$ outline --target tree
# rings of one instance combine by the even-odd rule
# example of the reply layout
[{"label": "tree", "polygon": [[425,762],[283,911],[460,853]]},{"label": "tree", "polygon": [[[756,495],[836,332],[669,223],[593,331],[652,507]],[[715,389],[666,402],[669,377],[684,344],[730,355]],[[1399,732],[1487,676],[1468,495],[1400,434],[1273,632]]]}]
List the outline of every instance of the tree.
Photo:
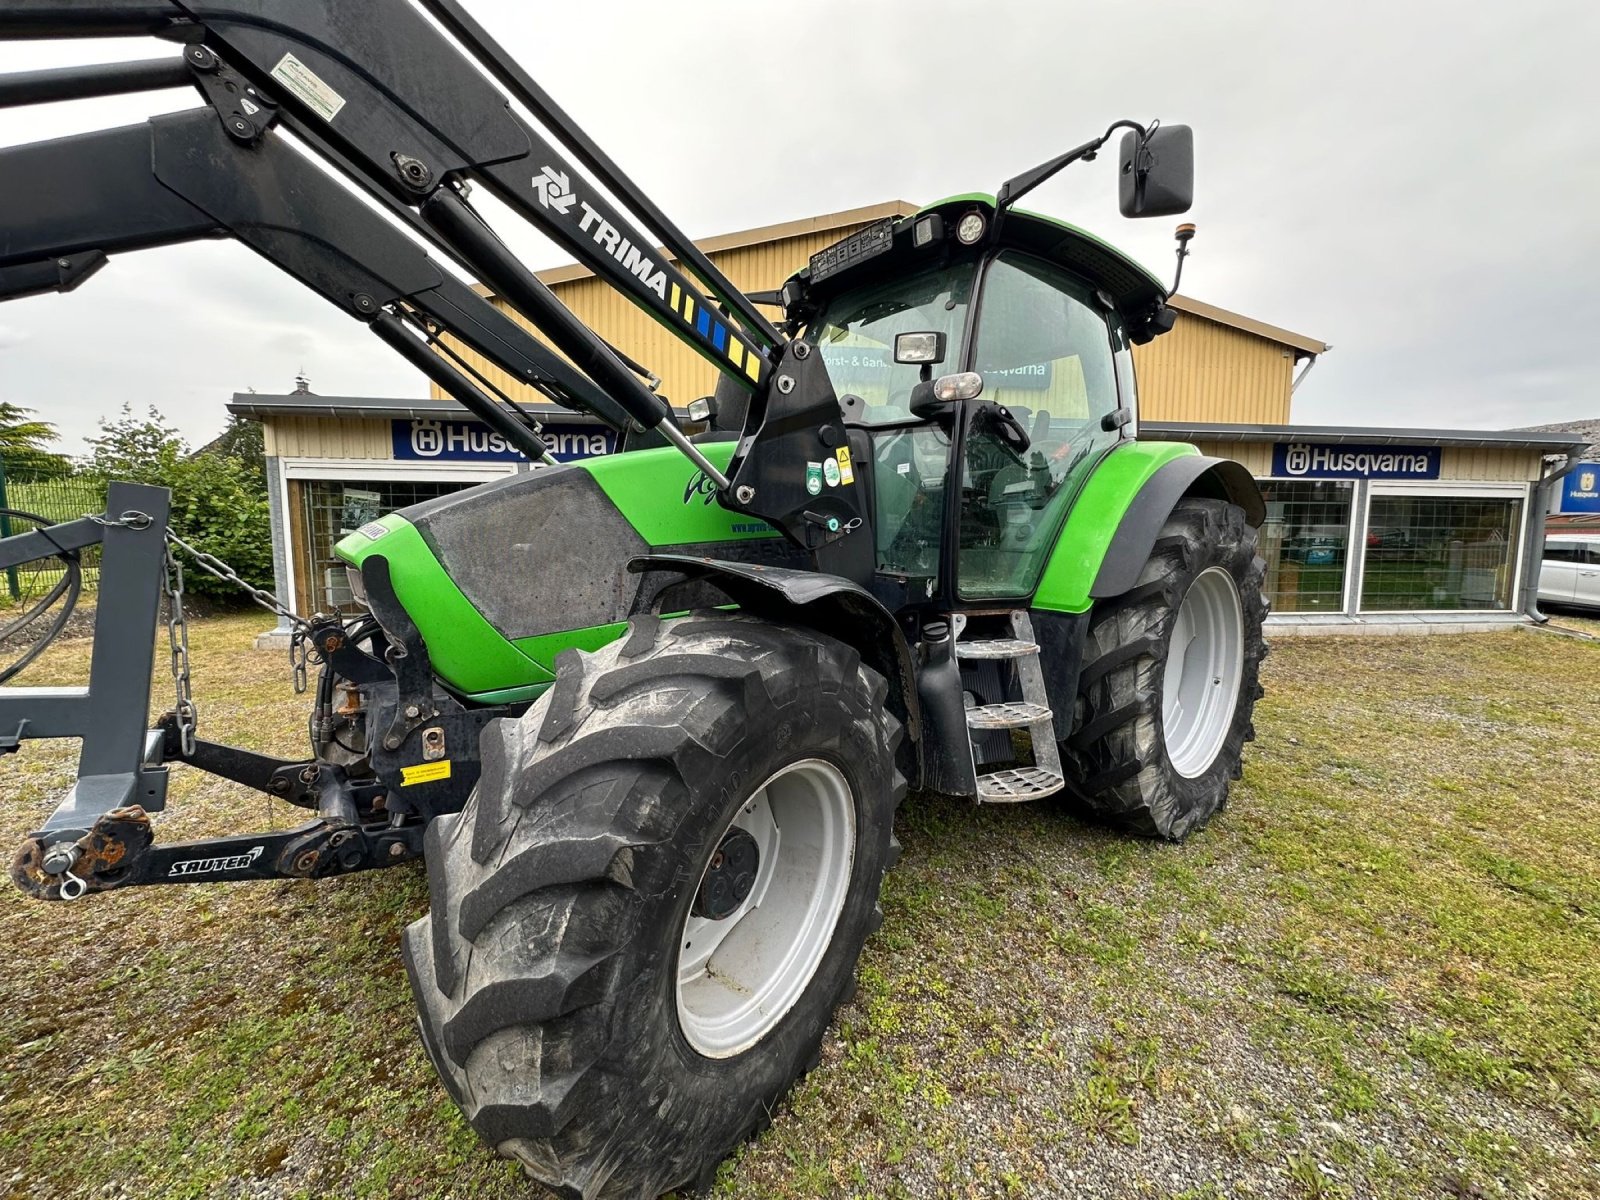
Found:
[{"label": "tree", "polygon": [[57,437],[53,423],[31,418],[33,410],[7,402],[0,402],[0,460],[4,465],[6,477],[14,482],[61,478],[71,473],[71,462],[64,456],[43,448]]},{"label": "tree", "polygon": [[188,444],[153,405],[144,419],[135,417],[129,405],[123,404],[119,419],[100,421],[100,437],[87,439],[91,453],[82,465],[86,472],[103,479],[171,486],[165,482],[172,474],[176,463],[188,454]]},{"label": "tree", "polygon": [[[117,479],[166,487],[172,492],[171,527],[185,540],[229,564],[244,578],[259,587],[270,588],[273,574],[269,507],[260,472],[242,458],[219,452],[190,456],[186,442],[155,407],[143,418],[135,417],[127,405],[118,419],[101,422],[101,436],[88,440],[92,451],[83,465],[84,472],[106,481]],[[197,569],[187,569],[186,588],[226,602],[243,600],[239,590]]]},{"label": "tree", "polygon": [[258,421],[235,414],[230,416],[229,424],[219,438],[207,448],[208,452],[240,461],[260,482],[261,486],[265,488],[264,433],[262,424]]}]

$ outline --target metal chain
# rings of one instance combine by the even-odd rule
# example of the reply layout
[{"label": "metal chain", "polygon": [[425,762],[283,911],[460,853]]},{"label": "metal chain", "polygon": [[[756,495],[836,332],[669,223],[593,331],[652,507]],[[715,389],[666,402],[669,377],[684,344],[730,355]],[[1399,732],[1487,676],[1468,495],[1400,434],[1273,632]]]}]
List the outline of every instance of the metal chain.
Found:
[{"label": "metal chain", "polygon": [[176,696],[175,717],[183,755],[187,757],[194,754],[198,713],[192,699],[187,627],[183,603],[184,583],[183,568],[169,543],[165,549],[165,587],[168,604],[167,622],[171,660],[171,667]]},{"label": "metal chain", "polygon": [[169,542],[184,550],[202,570],[244,591],[255,603],[292,624],[297,630],[307,628],[307,622],[279,603],[274,594],[254,586],[244,579],[227,564],[214,556],[195,547],[180,537],[169,527],[166,535]]},{"label": "metal chain", "polygon": [[[169,586],[169,597],[178,613],[177,625],[183,636],[184,671],[179,696],[179,727],[186,753],[193,750],[193,722],[185,729],[182,707],[187,700],[190,714],[194,712],[192,700],[188,700],[187,635],[181,610],[182,570],[171,548],[175,545],[185,551],[203,571],[242,590],[256,603],[292,626],[289,653],[295,694],[304,694],[308,685],[308,663],[312,657],[307,638],[311,625],[279,602],[274,594],[252,585],[222,560],[190,544],[169,527],[165,533],[168,542],[169,580],[173,567],[177,570],[178,590],[175,598]],[[174,675],[177,679],[177,644],[174,640]]]}]

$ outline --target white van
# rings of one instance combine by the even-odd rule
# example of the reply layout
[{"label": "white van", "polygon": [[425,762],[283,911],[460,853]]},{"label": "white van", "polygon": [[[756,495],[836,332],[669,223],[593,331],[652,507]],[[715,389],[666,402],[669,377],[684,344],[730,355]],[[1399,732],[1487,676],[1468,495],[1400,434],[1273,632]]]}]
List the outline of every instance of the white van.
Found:
[{"label": "white van", "polygon": [[1600,534],[1562,534],[1547,536],[1539,579],[1538,598],[1540,602],[1600,609]]}]

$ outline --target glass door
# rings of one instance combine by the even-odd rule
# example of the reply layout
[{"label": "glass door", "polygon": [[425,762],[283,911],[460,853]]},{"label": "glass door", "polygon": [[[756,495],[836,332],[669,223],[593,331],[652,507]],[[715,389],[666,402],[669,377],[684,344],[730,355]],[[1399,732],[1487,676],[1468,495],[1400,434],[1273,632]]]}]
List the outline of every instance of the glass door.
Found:
[{"label": "glass door", "polygon": [[[967,404],[967,428],[961,466],[958,589],[961,600],[1012,599],[1030,595],[1042,572],[1072,500],[1099,458],[1120,439],[1120,429],[1105,430],[1102,420],[1119,406],[1114,334],[1088,287],[1074,276],[1024,254],[1007,251],[991,262],[984,277],[972,369],[984,377],[984,393]],[[1027,437],[1025,450],[1006,433],[993,410],[1002,405]]]}]

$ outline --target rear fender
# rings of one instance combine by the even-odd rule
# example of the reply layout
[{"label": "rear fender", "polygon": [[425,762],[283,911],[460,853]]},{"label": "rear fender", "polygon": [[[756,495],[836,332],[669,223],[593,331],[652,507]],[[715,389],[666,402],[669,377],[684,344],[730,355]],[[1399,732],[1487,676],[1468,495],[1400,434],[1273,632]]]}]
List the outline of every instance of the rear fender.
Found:
[{"label": "rear fender", "polygon": [[1149,556],[1161,528],[1179,501],[1188,495],[1224,499],[1239,505],[1252,525],[1260,525],[1266,511],[1253,478],[1239,463],[1202,455],[1188,443],[1132,442],[1117,447],[1100,463],[1075,502],[1046,567],[1032,603],[1033,609],[1067,613],[1087,612],[1095,599],[1119,595],[1133,585]]},{"label": "rear fender", "polygon": [[859,651],[863,661],[888,681],[886,706],[901,722],[906,733],[897,753],[899,768],[913,790],[922,785],[921,753],[922,717],[910,644],[892,614],[864,588],[842,577],[816,572],[684,555],[660,554],[634,557],[629,563],[630,572],[671,571],[687,579],[708,581],[744,611],[763,619],[808,628],[842,641]]},{"label": "rear fender", "polygon": [[1259,528],[1265,516],[1265,506],[1255,481],[1240,463],[1196,454],[1176,459],[1164,465],[1146,482],[1123,515],[1100,566],[1089,595],[1096,600],[1120,595],[1133,587],[1152,552],[1162,528],[1181,499],[1192,497],[1225,500],[1241,507],[1249,524]]}]

